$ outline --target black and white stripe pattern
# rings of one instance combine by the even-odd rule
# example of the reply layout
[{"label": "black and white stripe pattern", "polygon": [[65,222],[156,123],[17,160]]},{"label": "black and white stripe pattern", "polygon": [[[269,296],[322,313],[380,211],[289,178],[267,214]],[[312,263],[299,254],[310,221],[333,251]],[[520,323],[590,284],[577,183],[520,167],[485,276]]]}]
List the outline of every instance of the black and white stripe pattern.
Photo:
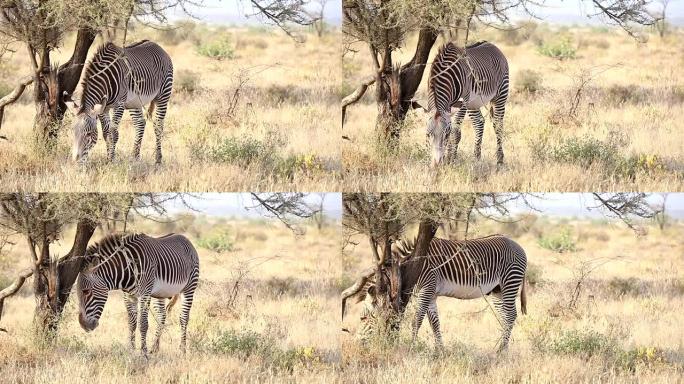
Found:
[{"label": "black and white stripe pattern", "polygon": [[[140,309],[140,318],[141,350],[147,354],[148,309],[150,301],[154,299],[158,323],[155,341],[152,348],[152,352],[157,351],[167,312],[179,296],[182,295],[182,306],[180,315],[181,337],[181,351],[185,351],[187,326],[194,293],[199,279],[199,262],[197,252],[189,240],[181,235],[171,234],[156,239],[143,234],[122,235],[116,234],[107,237],[97,244],[89,247],[85,256],[89,266],[79,275],[77,285],[79,304],[79,322],[85,330],[90,331],[96,328],[108,296],[108,291],[121,290],[125,293],[125,299],[129,320],[129,332],[131,348],[135,349],[135,333],[138,317],[138,301]],[[165,307],[166,301],[169,297],[172,301]]]},{"label": "black and white stripe pattern", "polygon": [[[97,119],[101,120],[102,134],[107,144],[108,156],[110,160],[114,158],[116,144],[118,140],[118,127],[125,109],[130,110],[136,131],[133,154],[137,160],[140,155],[140,147],[145,127],[145,121],[143,117],[143,107],[149,104],[149,115],[155,114],[154,127],[156,138],[156,162],[160,164],[162,157],[161,148],[164,120],[172,90],[173,78],[173,65],[170,57],[160,46],[153,42],[144,40],[123,48],[119,47],[112,43],[108,43],[99,48],[91,61],[84,70],[81,101],[77,109],[74,130],[75,137],[73,153],[74,159],[84,161],[97,140]],[[112,121],[108,115],[111,108],[113,112]]]},{"label": "black and white stripe pattern", "polygon": [[[433,149],[432,164],[437,166],[446,157],[448,161],[454,160],[461,137],[461,125],[466,113],[470,115],[474,125],[476,138],[474,154],[478,160],[481,155],[481,146],[484,128],[484,120],[480,108],[489,103],[497,140],[497,164],[503,164],[503,122],[509,87],[509,70],[506,58],[496,46],[488,42],[480,42],[466,47],[464,51],[451,42],[442,47],[433,61],[428,84],[428,110],[433,112],[429,119],[427,127],[427,135]],[[457,110],[453,136],[451,132],[451,117],[452,109]]]}]

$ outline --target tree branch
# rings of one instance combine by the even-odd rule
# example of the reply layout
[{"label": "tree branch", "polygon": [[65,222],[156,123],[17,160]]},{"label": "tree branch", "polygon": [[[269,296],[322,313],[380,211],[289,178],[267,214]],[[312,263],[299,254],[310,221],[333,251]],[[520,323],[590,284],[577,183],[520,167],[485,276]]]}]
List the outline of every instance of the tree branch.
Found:
[{"label": "tree branch", "polygon": [[372,75],[374,76],[369,76],[363,79],[359,87],[353,92],[347,96],[342,99],[342,128],[344,125],[346,114],[346,110],[347,106],[355,103],[362,98],[366,91],[368,87],[376,82],[376,76]]},{"label": "tree branch", "polygon": [[8,297],[12,296],[18,292],[25,282],[28,277],[32,276],[34,271],[33,268],[27,268],[20,272],[16,280],[9,286],[1,291],[0,292],[0,319],[1,321],[3,310],[4,304],[4,300]]},{"label": "tree branch", "polygon": [[[4,108],[8,105],[14,103],[23,93],[25,89],[28,85],[32,84],[34,80],[34,76],[26,76],[20,80],[19,84],[15,87],[13,91],[8,94],[0,99],[0,127],[1,129],[4,115]],[[3,139],[8,139],[4,136],[0,136]]]}]

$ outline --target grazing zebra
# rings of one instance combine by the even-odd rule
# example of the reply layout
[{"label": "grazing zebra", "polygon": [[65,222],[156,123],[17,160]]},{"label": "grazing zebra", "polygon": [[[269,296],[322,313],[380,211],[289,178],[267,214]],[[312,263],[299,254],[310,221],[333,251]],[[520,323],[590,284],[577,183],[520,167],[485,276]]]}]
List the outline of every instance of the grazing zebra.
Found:
[{"label": "grazing zebra", "polygon": [[[415,241],[400,240],[392,245],[392,252],[402,260],[400,267],[401,279],[401,313],[404,310],[412,295],[416,295],[417,311],[413,326],[414,340],[425,316],[427,315],[439,348],[443,346],[436,303],[437,296],[446,296],[461,299],[474,299],[492,294],[503,328],[500,350],[507,348],[512,328],[517,315],[516,304],[517,291],[520,287],[521,305],[522,312],[526,315],[525,271],[527,263],[525,251],[515,242],[499,234],[487,237],[462,241],[454,241],[435,238],[429,245],[428,256],[422,257],[416,256],[410,257],[415,245]],[[377,302],[376,293],[370,270],[351,287],[343,292],[343,317],[346,298],[356,295],[359,301],[365,299],[362,321],[368,320]]]},{"label": "grazing zebra", "polygon": [[[89,152],[97,141],[97,119],[101,121],[103,137],[107,144],[108,158],[113,161],[118,137],[118,128],[125,108],[130,111],[136,131],[133,154],[137,160],[140,156],[140,148],[146,123],[143,114],[143,107],[149,103],[149,117],[155,111],[154,129],[156,137],[156,164],[160,163],[162,158],[161,147],[164,120],[172,90],[173,78],[173,65],[170,57],[160,46],[150,41],[144,40],[122,48],[110,42],[99,48],[91,61],[84,70],[80,105],[76,105],[67,94],[65,99],[73,104],[76,116],[73,126],[74,134],[73,157],[75,161],[85,161]],[[109,110],[113,108],[113,116],[110,124]]]},{"label": "grazing zebra", "polygon": [[[79,324],[87,331],[93,331],[97,326],[110,290],[120,290],[124,292],[125,303],[128,314],[130,345],[135,350],[135,334],[137,322],[138,302],[140,309],[141,350],[147,355],[148,310],[151,299],[153,299],[158,321],[158,325],[152,352],[157,351],[168,311],[182,293],[182,306],[180,316],[181,338],[181,351],[185,352],[187,326],[194,293],[199,279],[199,262],[197,252],[189,240],[182,235],[170,234],[159,238],[155,238],[142,234],[133,234],[129,235],[115,234],[107,237],[87,249],[85,257],[89,265],[78,277],[77,285],[79,302]],[[164,306],[167,298],[171,298],[168,307]]]},{"label": "grazing zebra", "polygon": [[[461,124],[467,112],[473,121],[476,136],[474,154],[478,160],[481,156],[481,146],[484,128],[484,119],[479,109],[489,103],[497,142],[497,165],[503,164],[503,121],[508,94],[509,82],[509,72],[507,60],[501,51],[494,45],[488,42],[478,42],[463,49],[450,42],[442,47],[433,61],[428,84],[428,111],[434,111],[427,123],[427,136],[432,148],[432,165],[437,166],[446,157],[451,162],[455,157],[461,137]],[[451,118],[452,108],[456,108],[455,131],[451,136]],[[453,144],[448,143],[453,135]]]}]

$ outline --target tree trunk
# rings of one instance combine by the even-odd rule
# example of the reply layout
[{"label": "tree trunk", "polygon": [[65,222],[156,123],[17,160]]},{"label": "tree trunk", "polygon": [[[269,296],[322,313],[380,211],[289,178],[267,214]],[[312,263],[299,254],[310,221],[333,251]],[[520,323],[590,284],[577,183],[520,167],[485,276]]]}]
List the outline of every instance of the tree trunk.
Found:
[{"label": "tree trunk", "polygon": [[81,219],[78,223],[71,251],[58,261],[52,259],[49,253],[49,243],[46,238],[39,246],[40,258],[34,273],[34,293],[36,298],[35,323],[38,332],[48,339],[55,335],[58,328],[61,315],[70,295],[71,290],[76,280],[78,275],[85,265],[84,256],[88,243],[96,228],[96,224],[88,219]]},{"label": "tree trunk", "polygon": [[407,63],[398,68],[392,65],[391,50],[387,49],[384,53],[381,67],[376,77],[376,100],[378,107],[378,116],[376,122],[376,129],[389,148],[395,147],[400,134],[400,125],[404,120],[411,106],[411,102],[420,85],[430,52],[438,36],[438,32],[431,28],[422,28],[419,33],[418,41],[413,58]]},{"label": "tree trunk", "polygon": [[87,56],[88,51],[95,38],[95,32],[89,28],[82,28],[78,30],[75,46],[71,58],[65,63],[58,67],[50,65],[50,48],[46,47],[41,48],[40,59],[38,63],[39,67],[36,71],[34,78],[34,101],[36,109],[36,114],[34,122],[34,129],[38,147],[48,149],[52,147],[58,134],[59,128],[67,108],[64,99],[64,93],[71,95],[78,84]]}]

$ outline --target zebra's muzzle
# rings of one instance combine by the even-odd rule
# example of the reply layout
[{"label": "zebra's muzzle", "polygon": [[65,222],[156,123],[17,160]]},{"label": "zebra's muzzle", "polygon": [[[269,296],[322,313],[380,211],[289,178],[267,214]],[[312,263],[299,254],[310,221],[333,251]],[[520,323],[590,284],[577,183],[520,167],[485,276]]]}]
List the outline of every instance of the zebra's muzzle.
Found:
[{"label": "zebra's muzzle", "polygon": [[79,322],[82,328],[87,332],[93,331],[98,325],[99,322],[96,320],[89,320],[84,317],[83,314],[79,313]]}]

